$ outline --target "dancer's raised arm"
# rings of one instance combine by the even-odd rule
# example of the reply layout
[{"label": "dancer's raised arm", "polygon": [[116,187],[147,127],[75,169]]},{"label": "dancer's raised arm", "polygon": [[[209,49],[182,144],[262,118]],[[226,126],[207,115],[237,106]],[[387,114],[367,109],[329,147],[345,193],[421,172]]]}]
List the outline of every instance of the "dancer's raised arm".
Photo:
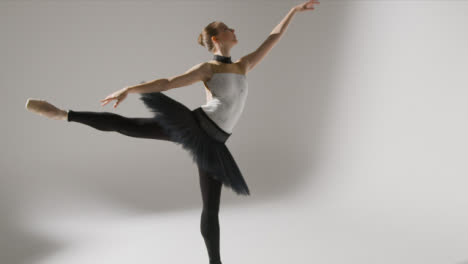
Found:
[{"label": "dancer's raised arm", "polygon": [[277,26],[273,30],[264,42],[253,52],[241,58],[237,61],[242,64],[247,72],[254,68],[268,53],[273,47],[280,39],[286,30],[290,21],[296,12],[299,12],[314,9],[313,4],[319,4],[319,1],[313,0],[304,3],[293,7]]},{"label": "dancer's raised arm", "polygon": [[126,98],[129,93],[146,93],[166,91],[170,89],[186,86],[190,85],[196,82],[208,79],[211,72],[210,66],[207,62],[203,62],[194,66],[187,71],[183,74],[171,77],[172,78],[164,78],[158,79],[133,86],[126,87],[111,94],[101,101],[103,106],[107,104],[113,100],[118,100],[114,105],[114,109],[119,104]]}]

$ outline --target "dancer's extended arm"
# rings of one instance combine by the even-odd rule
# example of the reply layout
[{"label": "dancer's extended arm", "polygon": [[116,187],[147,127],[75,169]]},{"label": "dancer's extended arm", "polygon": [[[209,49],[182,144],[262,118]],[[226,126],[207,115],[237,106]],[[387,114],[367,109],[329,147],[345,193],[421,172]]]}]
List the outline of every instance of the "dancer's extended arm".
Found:
[{"label": "dancer's extended arm", "polygon": [[162,78],[140,84],[133,86],[126,87],[115,92],[109,95],[104,99],[100,100],[102,104],[100,105],[104,106],[113,100],[116,100],[114,107],[115,108],[126,98],[129,93],[146,93],[166,91],[170,89],[186,86],[190,85],[198,81],[203,81],[209,78],[211,71],[211,67],[207,62],[203,62],[194,66],[187,71],[183,74],[171,77],[172,78]]},{"label": "dancer's extended arm", "polygon": [[280,39],[286,30],[290,21],[293,17],[296,12],[314,9],[313,4],[319,4],[319,2],[315,0],[311,0],[304,3],[293,7],[277,26],[273,30],[269,35],[265,41],[253,52],[239,59],[239,63],[244,66],[246,72],[250,71],[256,65],[264,58],[273,47]]},{"label": "dancer's extended arm", "polygon": [[204,80],[209,76],[210,72],[210,66],[207,62],[203,62],[194,66],[184,73],[180,75],[174,76],[170,78],[165,78],[159,79],[134,86],[126,87],[128,93],[145,93],[165,91],[171,89],[190,85],[196,82]]}]

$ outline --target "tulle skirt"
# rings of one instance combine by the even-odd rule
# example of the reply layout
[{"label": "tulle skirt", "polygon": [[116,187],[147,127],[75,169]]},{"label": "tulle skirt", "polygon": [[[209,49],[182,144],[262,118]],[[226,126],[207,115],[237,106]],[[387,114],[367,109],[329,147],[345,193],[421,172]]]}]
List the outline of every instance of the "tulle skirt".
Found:
[{"label": "tulle skirt", "polygon": [[210,175],[227,187],[231,188],[234,192],[240,195],[250,195],[250,191],[238,166],[225,143],[231,134],[224,131],[212,120],[206,114],[200,107],[193,110],[188,109],[185,105],[173,99],[161,92],[139,94],[140,98],[149,110],[154,113],[154,119],[161,125],[172,141],[179,145],[189,153],[193,161],[202,169],[211,172]]}]

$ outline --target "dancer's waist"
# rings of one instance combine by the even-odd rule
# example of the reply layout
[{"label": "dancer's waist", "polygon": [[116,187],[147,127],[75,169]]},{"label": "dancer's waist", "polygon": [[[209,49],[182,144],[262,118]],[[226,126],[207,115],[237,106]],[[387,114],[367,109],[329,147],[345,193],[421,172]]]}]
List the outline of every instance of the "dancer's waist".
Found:
[{"label": "dancer's waist", "polygon": [[221,128],[212,120],[209,117],[201,108],[202,107],[199,107],[193,110],[193,112],[200,125],[205,131],[209,135],[213,138],[219,142],[224,143],[230,137],[231,133],[228,133]]}]

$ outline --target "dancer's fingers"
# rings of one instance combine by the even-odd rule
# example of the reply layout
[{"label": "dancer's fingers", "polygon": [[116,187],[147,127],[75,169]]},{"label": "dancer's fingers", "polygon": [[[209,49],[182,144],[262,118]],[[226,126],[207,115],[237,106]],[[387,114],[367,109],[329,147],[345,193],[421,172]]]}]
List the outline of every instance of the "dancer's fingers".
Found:
[{"label": "dancer's fingers", "polygon": [[107,98],[100,101],[105,103],[102,104],[102,106],[106,105],[113,100],[117,98],[113,97],[111,98]]},{"label": "dancer's fingers", "polygon": [[314,5],[316,5],[320,3],[321,2],[315,1],[308,1],[310,2],[306,3],[305,7],[308,9],[313,9]]},{"label": "dancer's fingers", "polygon": [[112,101],[110,100],[106,102],[101,105],[104,106],[108,104],[108,103]]},{"label": "dancer's fingers", "polygon": [[311,1],[304,6],[308,9],[314,9],[314,4],[319,4],[319,2],[317,1]]},{"label": "dancer's fingers", "polygon": [[105,99],[99,100],[102,102],[108,100],[115,99],[115,97],[106,97]]}]

